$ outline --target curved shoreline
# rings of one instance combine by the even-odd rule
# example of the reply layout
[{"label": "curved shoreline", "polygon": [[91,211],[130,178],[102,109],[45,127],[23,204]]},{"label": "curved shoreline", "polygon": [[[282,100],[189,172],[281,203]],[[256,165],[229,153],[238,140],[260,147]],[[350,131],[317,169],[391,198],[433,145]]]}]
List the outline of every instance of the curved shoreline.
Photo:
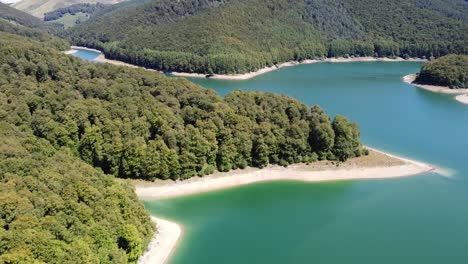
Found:
[{"label": "curved shoreline", "polygon": [[464,104],[468,104],[468,93],[466,94],[464,94],[456,96],[455,99],[460,102]]},{"label": "curved shoreline", "polygon": [[468,94],[468,89],[452,89],[448,87],[444,86],[427,85],[414,83],[414,82],[416,78],[416,74],[410,74],[403,77],[402,80],[406,83],[425,90],[438,93],[451,94]]},{"label": "curved shoreline", "polygon": [[[369,57],[363,57],[345,58],[342,57],[338,58],[328,58],[320,60],[316,60],[292,61],[286,62],[268,67],[263,68],[256,71],[243,74],[215,74],[211,76],[206,74],[178,72],[167,72],[172,75],[179,77],[202,78],[206,78],[224,80],[247,80],[263,74],[283,68],[306,64],[323,63],[323,62],[334,63],[361,62],[400,62],[404,61],[411,62],[424,62],[428,60],[416,58],[404,59],[400,57],[394,59],[383,57],[385,58]],[[116,60],[106,59],[104,53],[99,50],[80,46],[71,46],[71,50],[65,51],[65,54],[71,54],[75,52],[72,50],[86,50],[95,52],[100,54],[97,58],[92,61],[103,63],[108,63],[120,66],[126,66],[134,68],[141,68],[152,71],[161,72],[156,70],[143,67],[131,64]]]},{"label": "curved shoreline", "polygon": [[367,179],[377,179],[394,178],[414,175],[437,170],[434,166],[424,163],[396,156],[373,149],[370,150],[401,162],[401,164],[388,166],[381,165],[372,167],[361,167],[337,168],[321,170],[313,170],[314,162],[309,165],[303,164],[295,164],[287,167],[283,167],[276,165],[270,165],[262,169],[254,168],[239,169],[229,172],[217,173],[207,176],[194,178],[180,182],[173,182],[163,185],[159,184],[135,185],[135,192],[140,199],[149,200],[153,200],[171,198],[213,191],[261,182],[274,181],[295,181],[312,182],[346,180]]},{"label": "curved shoreline", "polygon": [[151,216],[151,220],[157,225],[157,229],[153,237],[148,245],[148,247],[144,254],[138,259],[137,264],[154,264],[165,263],[176,249],[179,241],[183,234],[183,228],[179,224],[164,219]]},{"label": "curved shoreline", "polygon": [[[390,154],[372,148],[366,147],[371,151],[372,155],[379,155],[387,159],[383,164],[368,167],[352,165],[344,168],[319,170],[314,170],[313,165],[297,164],[286,167],[274,166],[270,165],[262,169],[249,168],[242,170],[235,170],[230,172],[218,173],[200,178],[179,182],[169,181],[170,183],[166,185],[162,185],[153,183],[146,183],[150,186],[142,186],[135,183],[135,192],[140,199],[149,200],[164,199],[213,191],[245,185],[259,182],[282,181],[292,181],[314,182],[365,179],[383,179],[403,177],[421,174],[427,172],[436,171],[436,167],[420,162]],[[161,264],[166,262],[174,251],[183,234],[182,228],[179,224],[152,216],[152,220],[157,222],[158,229],[148,247],[147,251],[142,255],[138,261],[139,264]]]}]

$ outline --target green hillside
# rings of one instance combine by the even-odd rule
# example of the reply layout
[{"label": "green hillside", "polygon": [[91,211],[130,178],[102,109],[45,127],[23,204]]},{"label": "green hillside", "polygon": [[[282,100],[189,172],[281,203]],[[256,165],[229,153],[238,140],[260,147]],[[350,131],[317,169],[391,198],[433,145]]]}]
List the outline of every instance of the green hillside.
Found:
[{"label": "green hillside", "polygon": [[13,6],[18,9],[41,19],[43,18],[45,13],[61,8],[62,8],[76,4],[87,3],[96,3],[98,2],[104,4],[116,4],[125,0],[22,0],[13,5]]},{"label": "green hillside", "polygon": [[468,55],[448,55],[427,63],[423,66],[415,81],[416,83],[443,86],[447,86],[451,88],[468,88]]},{"label": "green hillside", "polygon": [[182,179],[209,174],[216,170],[223,171],[250,166],[263,167],[270,163],[284,165],[300,162],[312,162],[319,159],[344,160],[365,154],[357,125],[339,115],[332,120],[317,106],[310,108],[290,97],[266,93],[236,91],[222,98],[213,91],[202,88],[184,79],[172,78],[146,70],[89,63],[56,50],[52,42],[0,32],[0,242],[0,263],[134,263],[144,250],[154,231],[147,214],[130,187],[115,182],[114,177],[147,179]]},{"label": "green hillside", "polygon": [[75,44],[84,45],[101,49],[109,57],[144,66],[164,70],[207,73],[242,73],[290,60],[299,60],[315,58],[323,56],[392,56],[437,57],[451,53],[466,53],[468,44],[468,23],[465,15],[468,10],[468,3],[459,0],[397,1],[371,0],[302,0],[298,1],[276,0],[208,0],[204,1],[184,0],[175,2],[168,0],[155,0],[151,2],[116,10],[93,19],[70,31],[71,38]]},{"label": "green hillside", "polygon": [[40,20],[32,16],[4,4],[0,3],[0,32],[5,32],[14,34],[34,39],[42,43],[46,46],[53,47],[62,50],[68,49],[70,46],[68,42],[59,38],[51,36],[51,33],[57,33],[56,27],[47,25]]},{"label": "green hillside", "polygon": [[[67,99],[49,97],[55,92],[62,95],[61,88],[68,73],[63,68],[78,66],[77,62],[58,52],[47,47],[47,43],[40,43],[26,38],[0,32],[0,208],[0,263],[123,263],[134,262],[143,251],[151,238],[154,229],[143,206],[129,186],[116,183],[112,176],[106,175],[79,159],[72,148],[60,147],[48,139],[37,136],[37,125],[42,126],[34,116],[38,113],[45,113],[66,103]],[[68,131],[66,127],[56,128],[48,132],[57,135],[57,140],[61,140],[60,133]]]}]

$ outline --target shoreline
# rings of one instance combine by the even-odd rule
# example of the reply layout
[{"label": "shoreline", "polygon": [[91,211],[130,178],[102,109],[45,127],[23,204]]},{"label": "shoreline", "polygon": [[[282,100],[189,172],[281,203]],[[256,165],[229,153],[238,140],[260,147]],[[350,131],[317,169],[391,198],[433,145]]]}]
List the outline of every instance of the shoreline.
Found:
[{"label": "shoreline", "polygon": [[153,237],[148,245],[147,250],[139,258],[137,262],[139,264],[154,264],[165,263],[176,249],[179,242],[183,234],[183,228],[179,224],[163,219],[151,216],[151,220],[157,225],[157,229]]},{"label": "shoreline", "polygon": [[464,104],[468,104],[468,93],[466,94],[464,94],[456,96],[455,99],[460,102]]},{"label": "shoreline", "polygon": [[[159,183],[150,183],[146,186],[135,184],[135,192],[140,200],[153,200],[170,198],[231,188],[260,182],[285,181],[319,182],[328,181],[371,179],[385,179],[412,176],[437,170],[434,166],[421,162],[401,157],[368,147],[370,152],[369,156],[360,157],[363,159],[372,155],[377,158],[378,165],[366,167],[346,162],[344,168],[336,168],[334,163],[325,169],[314,169],[314,162],[310,165],[302,164],[291,165],[286,168],[274,165],[270,165],[262,169],[250,168],[221,173],[215,173],[209,176],[193,178],[180,182],[166,180],[166,186]],[[161,264],[166,262],[175,250],[183,234],[183,228],[177,223],[151,216],[152,220],[157,223],[157,230],[144,254],[138,259],[138,264]],[[355,160],[361,158],[354,158],[349,161]],[[328,165],[329,161],[323,161]]]},{"label": "shoreline", "polygon": [[263,68],[256,71],[242,74],[215,74],[211,76],[207,77],[207,74],[194,73],[174,72],[170,72],[171,75],[179,77],[200,78],[214,79],[223,80],[247,80],[263,74],[277,70],[282,68],[308,64],[323,63],[339,63],[362,62],[400,62],[404,61],[409,62],[424,62],[428,60],[416,58],[411,58],[406,60],[400,57],[394,59],[383,57],[385,58],[367,57],[362,57],[346,58],[340,57],[338,58],[327,58],[320,60],[315,60],[310,59],[299,62],[300,61],[292,61],[281,63],[281,64]]},{"label": "shoreline", "polygon": [[[310,59],[299,62],[300,61],[291,61],[263,68],[256,71],[242,74],[217,74],[207,77],[209,74],[179,72],[168,72],[170,75],[178,77],[201,78],[205,78],[223,80],[247,80],[263,74],[287,67],[290,67],[307,64],[322,63],[337,63],[360,62],[404,62],[402,61],[411,62],[424,62],[428,60],[416,58],[405,59],[398,57],[394,59],[383,57],[384,58],[372,57],[360,57],[346,58],[341,57],[337,58],[328,58],[320,60]],[[140,68],[151,71],[164,73],[160,71],[131,64],[116,60],[107,59],[104,54],[104,53],[99,50],[80,46],[71,46],[71,50],[65,51],[65,54],[71,54],[81,49],[95,52],[101,54],[92,61],[103,63],[108,63],[120,66],[126,66],[134,68]]]},{"label": "shoreline", "polygon": [[416,78],[416,74],[410,74],[408,75],[407,75],[402,78],[403,82],[422,89],[433,92],[438,93],[450,94],[455,95],[461,95],[468,94],[468,89],[452,89],[448,87],[444,86],[429,85],[421,84],[414,83],[414,82]]},{"label": "shoreline", "polygon": [[314,182],[346,180],[373,179],[378,179],[395,178],[415,175],[436,170],[434,166],[421,162],[408,159],[390,154],[370,148],[367,148],[372,152],[385,156],[386,158],[396,160],[399,164],[370,166],[368,167],[360,166],[336,167],[324,169],[314,169],[314,162],[309,165],[303,164],[294,164],[287,167],[283,167],[276,165],[270,165],[262,169],[254,168],[239,169],[228,172],[219,172],[208,176],[200,177],[196,177],[183,181],[176,181],[166,180],[165,184],[157,183],[135,184],[135,191],[138,197],[143,200],[154,200],[178,197],[183,196],[214,191],[261,182],[278,181],[291,181]]}]

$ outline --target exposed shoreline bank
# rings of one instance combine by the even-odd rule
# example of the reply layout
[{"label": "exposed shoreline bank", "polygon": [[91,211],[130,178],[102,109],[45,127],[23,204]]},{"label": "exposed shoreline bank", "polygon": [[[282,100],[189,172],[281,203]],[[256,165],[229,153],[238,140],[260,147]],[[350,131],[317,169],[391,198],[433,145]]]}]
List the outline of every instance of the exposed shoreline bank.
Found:
[{"label": "exposed shoreline bank", "polygon": [[[341,58],[328,58],[321,60],[305,60],[300,62],[296,61],[291,61],[268,67],[263,68],[256,71],[243,74],[215,74],[210,76],[206,74],[178,72],[167,72],[172,75],[179,77],[202,78],[206,78],[224,80],[247,80],[263,74],[283,68],[306,64],[323,63],[323,62],[334,63],[361,62],[400,62],[404,61],[413,62],[423,62],[428,60],[416,58],[405,59],[398,57],[394,59],[389,58],[361,57],[345,58],[339,57]],[[108,63],[120,66],[126,66],[134,68],[142,68],[147,70],[161,72],[159,71],[131,64],[116,60],[106,59],[104,53],[99,50],[80,46],[71,46],[71,50],[65,51],[65,54],[71,54],[81,49],[95,52],[100,54],[97,58],[92,61],[103,63]]]},{"label": "exposed shoreline bank", "polygon": [[362,57],[346,58],[341,57],[339,58],[328,58],[321,60],[316,60],[292,61],[286,62],[276,65],[270,67],[266,67],[253,72],[242,74],[215,74],[211,76],[207,77],[207,74],[192,73],[174,72],[170,72],[171,75],[182,77],[200,78],[204,78],[224,80],[247,80],[260,75],[286,67],[290,67],[307,64],[322,63],[338,63],[361,62],[400,62],[404,61],[413,62],[421,62],[428,61],[423,59],[413,58],[405,60],[405,59],[399,57],[395,59],[387,58],[366,57]]},{"label": "exposed shoreline bank", "polygon": [[416,74],[410,74],[408,75],[407,75],[402,78],[405,83],[415,86],[415,87],[423,89],[429,91],[439,93],[458,95],[468,94],[468,89],[452,89],[448,87],[444,86],[427,85],[423,84],[414,83],[414,82],[416,78]]},{"label": "exposed shoreline bank", "polygon": [[203,177],[196,177],[188,180],[177,182],[171,181],[167,181],[156,183],[135,184],[135,190],[138,197],[145,200],[150,200],[170,198],[224,189],[259,182],[289,180],[296,181],[311,182],[345,180],[364,179],[375,179],[394,178],[414,175],[435,170],[434,166],[420,162],[403,158],[382,152],[377,150],[371,149],[371,154],[374,155],[378,154],[392,161],[390,165],[382,163],[370,166],[346,165],[348,163],[342,163],[339,167],[335,166],[324,169],[314,167],[314,162],[308,165],[304,164],[296,164],[285,167],[274,165],[270,165],[262,169],[252,168],[240,169],[228,172],[218,173]]},{"label": "exposed shoreline bank", "polygon": [[163,219],[151,216],[151,220],[156,223],[157,229],[154,235],[149,244],[147,249],[143,255],[138,259],[138,264],[161,264],[166,262],[169,258],[176,248],[179,241],[183,233],[183,229],[179,224]]},{"label": "exposed shoreline bank", "polygon": [[[230,188],[259,182],[280,181],[294,181],[313,182],[362,179],[383,179],[403,177],[415,175],[436,170],[434,166],[425,163],[404,158],[374,149],[368,148],[370,152],[369,156],[376,157],[378,162],[364,165],[358,162],[352,162],[360,159],[364,159],[368,156],[352,159],[337,167],[334,162],[330,166],[326,160],[328,167],[324,170],[321,166],[315,167],[313,162],[309,165],[299,164],[283,167],[270,165],[262,169],[250,168],[223,173],[216,173],[209,176],[193,178],[182,182],[176,182],[169,180],[157,183],[135,184],[135,192],[140,199],[147,200],[164,199]],[[150,243],[147,250],[138,260],[138,264],[161,264],[166,262],[174,251],[183,233],[182,227],[176,223],[152,216],[152,220],[157,223],[158,229]]]},{"label": "exposed shoreline bank", "polygon": [[455,99],[460,102],[464,104],[468,104],[468,93],[466,94],[464,94],[456,96]]}]

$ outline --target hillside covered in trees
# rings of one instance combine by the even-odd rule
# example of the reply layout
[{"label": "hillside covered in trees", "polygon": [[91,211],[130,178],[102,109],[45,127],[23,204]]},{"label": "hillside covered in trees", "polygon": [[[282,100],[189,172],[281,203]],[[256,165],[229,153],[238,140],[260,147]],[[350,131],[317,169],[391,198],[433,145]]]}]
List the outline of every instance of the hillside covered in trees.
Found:
[{"label": "hillside covered in trees", "polygon": [[[56,145],[50,141],[35,134],[31,118],[35,111],[43,108],[48,105],[54,109],[57,102],[55,98],[45,98],[40,96],[41,90],[55,89],[58,93],[63,83],[58,80],[67,74],[48,58],[64,56],[50,48],[47,42],[40,42],[7,33],[0,33],[0,242],[0,263],[134,263],[146,248],[153,234],[154,230],[147,213],[129,185],[116,183],[111,175],[106,175],[78,158],[73,149]],[[53,74],[55,80],[47,83],[44,78]]]},{"label": "hillside covered in trees", "polygon": [[57,9],[64,8],[75,4],[90,3],[114,4],[123,1],[121,0],[39,0],[22,0],[17,2],[13,6],[17,9],[42,19],[45,13],[47,13]]},{"label": "hillside covered in trees", "polygon": [[468,55],[447,55],[436,60],[426,63],[422,68],[415,81],[416,83],[434,85],[441,86],[445,86],[456,89],[457,88],[468,88]]},{"label": "hillside covered in trees", "polygon": [[415,0],[411,1],[399,0],[394,1],[374,0],[302,0],[298,1],[278,0],[184,0],[180,1],[154,0],[127,7],[116,8],[111,12],[96,17],[70,31],[72,41],[76,44],[100,49],[110,58],[160,70],[207,73],[243,73],[286,61],[341,56],[368,56],[437,57],[452,53],[466,53],[468,42],[468,5],[466,1],[456,0]]}]

